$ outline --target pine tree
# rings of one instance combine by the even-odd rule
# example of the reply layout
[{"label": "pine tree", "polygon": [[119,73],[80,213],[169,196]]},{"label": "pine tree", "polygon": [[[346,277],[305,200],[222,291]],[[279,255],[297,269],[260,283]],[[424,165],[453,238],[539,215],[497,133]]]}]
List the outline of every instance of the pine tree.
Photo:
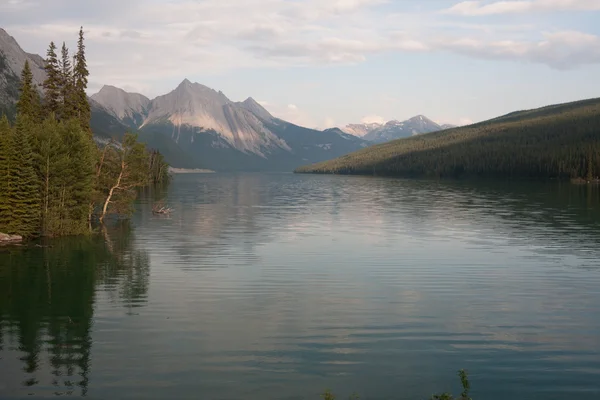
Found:
[{"label": "pine tree", "polygon": [[8,233],[15,233],[25,237],[29,237],[40,231],[40,201],[39,182],[34,169],[34,155],[31,146],[33,133],[37,127],[34,121],[24,115],[18,115],[15,128],[13,130],[13,143],[16,149],[12,152],[11,163],[11,171],[13,178],[12,182],[15,186],[10,188],[9,192],[12,211],[11,212],[13,221]]},{"label": "pine tree", "polygon": [[60,96],[61,94],[61,76],[56,51],[55,43],[51,41],[47,54],[45,69],[47,77],[43,85],[45,91],[44,102],[45,110],[47,115],[53,114],[57,117],[61,108]]},{"label": "pine tree", "polygon": [[88,101],[86,92],[88,81],[89,72],[87,68],[87,64],[85,54],[84,36],[83,27],[80,28],[77,51],[75,58],[74,73],[74,104],[76,112],[76,116],[79,120],[83,131],[91,133],[90,123],[91,115],[91,109]]},{"label": "pine tree", "polygon": [[9,225],[11,221],[11,217],[10,196],[9,196],[11,185],[11,173],[10,175],[11,159],[14,157],[12,153],[15,148],[13,142],[12,128],[11,128],[7,117],[3,116],[0,120],[0,232],[4,233],[8,233]]},{"label": "pine tree", "polygon": [[40,116],[40,100],[39,95],[33,84],[33,77],[28,60],[26,61],[22,72],[21,79],[20,97],[17,103],[17,113],[26,116],[36,122]]},{"label": "pine tree", "polygon": [[74,102],[75,102],[74,95],[74,87],[73,74],[71,62],[68,49],[63,41],[61,52],[61,59],[59,64],[60,70],[60,90],[61,112],[60,114],[61,120],[66,120],[75,117]]},{"label": "pine tree", "polygon": [[43,235],[52,236],[58,236],[60,233],[60,217],[57,211],[59,207],[57,205],[60,194],[60,189],[63,178],[68,173],[67,168],[68,163],[67,154],[63,140],[59,132],[59,124],[54,118],[47,118],[36,132],[33,139],[33,148],[35,169],[40,183],[41,207],[41,229]]},{"label": "pine tree", "polygon": [[61,134],[67,157],[66,164],[66,172],[63,177],[63,194],[60,201],[63,219],[62,234],[84,234],[88,228],[88,219],[89,205],[92,199],[94,187],[94,167],[96,152],[96,145],[90,137],[89,133],[81,128],[78,121],[72,120],[61,125]]}]

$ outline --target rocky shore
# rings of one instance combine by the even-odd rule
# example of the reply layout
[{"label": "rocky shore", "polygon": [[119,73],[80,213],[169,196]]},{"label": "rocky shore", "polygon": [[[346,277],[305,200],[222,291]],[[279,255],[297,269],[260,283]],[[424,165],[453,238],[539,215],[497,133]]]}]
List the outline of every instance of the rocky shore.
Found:
[{"label": "rocky shore", "polygon": [[5,234],[0,232],[0,245],[14,244],[22,242],[22,237],[18,235],[11,235]]}]

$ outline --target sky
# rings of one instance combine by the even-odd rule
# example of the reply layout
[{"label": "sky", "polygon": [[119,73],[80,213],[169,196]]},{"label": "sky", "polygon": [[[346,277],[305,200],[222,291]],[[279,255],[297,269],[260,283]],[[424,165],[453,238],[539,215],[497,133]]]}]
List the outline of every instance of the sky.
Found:
[{"label": "sky", "polygon": [[600,96],[600,0],[493,0],[471,1],[448,0],[53,0],[0,0],[0,26],[16,39],[26,51],[44,55],[51,40],[74,49],[79,26],[84,26],[90,75],[89,94],[108,84],[152,97],[170,92],[185,78],[221,91],[235,102],[251,96],[276,116],[307,127],[324,128],[352,123],[402,120],[422,114],[440,123],[466,124],[492,118],[512,111]]}]

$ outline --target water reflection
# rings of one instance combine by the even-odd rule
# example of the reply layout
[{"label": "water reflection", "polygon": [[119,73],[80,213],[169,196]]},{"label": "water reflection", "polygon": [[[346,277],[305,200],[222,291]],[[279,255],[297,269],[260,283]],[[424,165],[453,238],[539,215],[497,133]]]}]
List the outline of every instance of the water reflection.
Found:
[{"label": "water reflection", "polygon": [[[179,175],[168,189],[144,193],[134,216],[135,236],[128,225],[115,226],[94,238],[62,241],[51,248],[23,250],[0,254],[1,369],[9,378],[0,395],[68,393],[98,398],[312,399],[329,386],[342,396],[355,390],[370,398],[427,399],[433,391],[452,389],[455,369],[466,368],[473,372],[473,397],[498,400],[507,398],[569,400],[575,388],[592,397],[600,394],[600,336],[600,294],[597,289],[600,284],[600,201],[598,188],[551,183],[447,182],[351,177],[243,174]],[[169,217],[152,215],[152,202],[163,199],[176,211]],[[51,360],[57,355],[58,375]]]},{"label": "water reflection", "polygon": [[149,259],[147,253],[133,248],[132,231],[127,223],[119,223],[104,231],[103,235],[80,238],[72,238],[50,241],[41,247],[13,248],[0,250],[0,367],[3,377],[0,392],[18,395],[31,394],[86,395],[89,387],[90,359],[94,305],[96,298],[96,291],[100,285],[105,292],[114,294],[113,299],[128,307],[143,304],[148,289]]}]

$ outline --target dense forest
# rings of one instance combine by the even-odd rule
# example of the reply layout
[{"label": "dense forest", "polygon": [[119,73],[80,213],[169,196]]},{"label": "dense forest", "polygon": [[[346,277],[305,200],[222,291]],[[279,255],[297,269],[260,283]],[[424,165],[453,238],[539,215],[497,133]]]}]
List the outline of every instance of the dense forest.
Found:
[{"label": "dense forest", "polygon": [[111,141],[100,145],[95,142],[90,127],[91,111],[86,92],[89,74],[86,61],[83,29],[80,29],[76,55],[72,59],[64,42],[58,57],[56,45],[52,42],[48,49],[45,68],[47,77],[43,85],[43,97],[34,84],[30,67],[27,61],[22,72],[15,122],[11,125],[6,115],[0,119],[0,232],[20,235],[24,237],[77,235],[89,232],[95,220],[103,222],[109,214],[128,214],[136,194],[136,188],[169,181],[168,168],[159,152],[150,151],[131,134],[126,134],[121,142]]},{"label": "dense forest", "polygon": [[542,178],[574,178],[595,179],[600,173],[600,98],[546,107],[539,109],[512,113],[498,118],[469,126],[416,136],[370,147],[333,160],[299,168],[296,172],[305,173],[364,174],[412,177],[431,177]]}]

